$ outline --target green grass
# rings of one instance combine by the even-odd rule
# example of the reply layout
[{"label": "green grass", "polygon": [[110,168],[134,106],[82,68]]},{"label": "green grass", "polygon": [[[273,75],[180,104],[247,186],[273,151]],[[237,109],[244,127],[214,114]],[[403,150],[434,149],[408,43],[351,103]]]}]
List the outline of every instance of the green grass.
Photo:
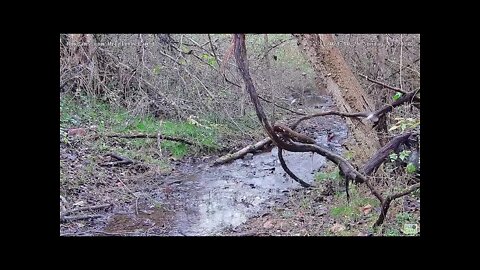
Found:
[{"label": "green grass", "polygon": [[[204,151],[209,151],[219,149],[218,138],[219,131],[216,125],[209,126],[208,121],[196,120],[204,126],[195,125],[187,121],[180,121],[162,120],[149,116],[135,116],[131,114],[123,108],[115,108],[103,102],[83,96],[76,100],[69,96],[63,96],[60,101],[60,127],[65,129],[70,128],[88,127],[95,124],[100,133],[133,134],[156,134],[160,131],[162,135],[181,138],[194,142],[197,146],[190,146],[182,143],[164,140],[161,143],[162,150],[166,150],[176,158],[180,158],[188,154]],[[133,150],[143,151],[147,148],[157,148],[157,141],[153,139],[123,139],[121,141]],[[105,151],[110,148],[108,142],[100,140],[95,143],[100,151]]]},{"label": "green grass", "polygon": [[333,180],[338,181],[342,179],[339,173],[339,169],[337,168],[330,172],[317,172],[314,177],[316,181],[320,181]]},{"label": "green grass", "polygon": [[407,212],[401,212],[396,215],[396,221],[401,224],[409,222],[413,222],[414,220],[414,216]]},{"label": "green grass", "polygon": [[[369,204],[373,207],[379,206],[379,201],[373,198],[365,197],[361,194],[360,194],[355,185],[350,185],[349,188],[350,199],[350,203],[347,203],[346,197],[346,193],[340,193],[336,195],[336,200],[338,203],[336,207],[331,208],[331,212],[332,216],[341,220],[346,221],[351,221],[356,220],[364,214],[361,212],[360,208],[365,206]],[[372,210],[368,215],[375,216],[371,214],[375,211]]]}]

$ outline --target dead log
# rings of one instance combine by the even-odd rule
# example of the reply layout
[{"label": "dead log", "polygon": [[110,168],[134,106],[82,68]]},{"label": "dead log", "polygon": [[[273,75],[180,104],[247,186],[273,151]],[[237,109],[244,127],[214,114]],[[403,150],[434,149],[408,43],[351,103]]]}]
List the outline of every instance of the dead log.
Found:
[{"label": "dead log", "polygon": [[232,154],[228,154],[221,157],[214,161],[215,162],[211,165],[213,166],[226,163],[244,156],[248,153],[251,153],[256,151],[262,148],[268,144],[272,142],[270,138],[266,138],[252,145],[249,145],[236,152]]},{"label": "dead log", "polygon": [[384,146],[363,166],[362,170],[365,175],[370,175],[375,172],[378,168],[384,161],[393,150],[397,149],[400,145],[400,144],[405,143],[412,134],[412,133],[409,132],[395,137]]}]

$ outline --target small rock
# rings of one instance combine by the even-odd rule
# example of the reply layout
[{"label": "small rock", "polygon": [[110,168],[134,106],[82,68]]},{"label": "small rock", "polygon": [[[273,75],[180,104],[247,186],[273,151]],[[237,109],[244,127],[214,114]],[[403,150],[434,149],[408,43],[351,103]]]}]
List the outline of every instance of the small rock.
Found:
[{"label": "small rock", "polygon": [[266,221],[263,225],[263,228],[268,229],[272,228],[274,226],[272,221],[270,220]]},{"label": "small rock", "polygon": [[68,132],[68,136],[72,137],[77,136],[84,136],[86,134],[86,130],[83,128],[77,128],[73,129],[69,129]]},{"label": "small rock", "polygon": [[253,159],[253,153],[247,153],[244,157],[244,158],[242,159],[247,160]]}]

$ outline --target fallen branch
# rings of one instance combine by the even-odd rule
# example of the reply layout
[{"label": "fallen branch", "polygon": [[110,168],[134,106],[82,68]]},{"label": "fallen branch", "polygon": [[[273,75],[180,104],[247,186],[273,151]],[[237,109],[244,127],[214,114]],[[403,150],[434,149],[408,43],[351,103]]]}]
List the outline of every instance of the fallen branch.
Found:
[{"label": "fallen branch", "polygon": [[171,137],[163,135],[157,136],[158,135],[140,134],[129,135],[115,134],[109,134],[104,136],[107,136],[105,137],[118,138],[150,138],[157,139],[159,138],[165,140],[175,141],[187,144],[188,145],[195,145],[195,144],[187,140],[180,138]]},{"label": "fallen branch", "polygon": [[109,167],[123,165],[131,164],[134,163],[133,161],[127,158],[111,153],[104,155],[106,156],[110,156],[118,160],[116,161],[107,162],[99,164],[100,166]]},{"label": "fallen branch", "polygon": [[75,235],[75,236],[79,235],[90,234],[92,233],[97,234],[101,234],[115,236],[125,236],[130,234],[135,235],[139,235],[140,232],[118,232],[116,233],[112,232],[108,232],[96,230],[90,230],[88,231],[72,233],[66,233],[59,235],[62,236],[70,236]]},{"label": "fallen branch", "polygon": [[60,222],[68,222],[78,220],[89,219],[93,218],[97,218],[104,217],[101,215],[78,215],[76,216],[65,216],[60,218]]},{"label": "fallen branch", "polygon": [[79,211],[92,210],[100,209],[109,207],[113,204],[104,204],[100,205],[92,206],[80,207],[75,209],[71,209],[66,211],[60,214],[63,216],[67,215],[71,213]]},{"label": "fallen branch", "polygon": [[407,141],[408,139],[412,134],[413,133],[406,133],[395,137],[380,149],[377,152],[363,167],[362,170],[365,175],[370,175],[375,172],[388,156],[391,152],[393,150],[397,149],[399,145]]},{"label": "fallen branch", "polygon": [[251,153],[257,151],[257,150],[262,148],[268,144],[271,143],[271,139],[268,137],[252,145],[249,145],[236,152],[232,154],[228,154],[221,157],[214,161],[215,162],[211,165],[213,166],[226,163],[244,156],[248,153]]}]

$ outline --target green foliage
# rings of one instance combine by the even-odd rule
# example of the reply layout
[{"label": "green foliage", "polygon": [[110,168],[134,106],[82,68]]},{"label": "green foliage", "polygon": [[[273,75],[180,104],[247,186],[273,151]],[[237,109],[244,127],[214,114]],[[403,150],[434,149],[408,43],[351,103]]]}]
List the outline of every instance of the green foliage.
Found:
[{"label": "green foliage", "polygon": [[352,151],[349,151],[345,153],[345,159],[347,160],[351,160],[353,158],[354,154]]},{"label": "green foliage", "polygon": [[[331,208],[331,213],[333,217],[346,221],[350,221],[355,220],[364,215],[361,210],[361,207],[368,205],[372,205],[370,206],[374,207],[379,205],[379,201],[373,198],[363,197],[363,195],[359,193],[355,185],[351,185],[349,190],[350,192],[350,203],[347,203],[346,198],[346,193],[341,193],[336,195],[337,199],[342,203],[338,203],[336,207]],[[370,215],[373,217],[373,215],[369,214]]]},{"label": "green foliage", "polygon": [[418,225],[416,224],[409,224],[405,223],[402,228],[401,231],[403,234],[408,235],[416,235],[418,232]]},{"label": "green foliage", "polygon": [[202,54],[202,58],[211,66],[214,66],[217,62],[214,57],[207,53],[203,53],[205,54]]},{"label": "green foliage", "polygon": [[322,181],[329,180],[329,179],[337,181],[342,179],[339,173],[339,169],[337,167],[334,171],[330,172],[317,172],[315,175],[315,180],[318,181]]},{"label": "green foliage", "polygon": [[207,61],[208,64],[212,66],[214,66],[214,65],[216,62],[215,58],[209,54],[205,53],[203,55],[202,53],[202,58]]},{"label": "green foliage", "polygon": [[153,70],[154,75],[159,75],[161,73],[162,67],[163,66],[157,65],[153,68],[152,72]]},{"label": "green foliage", "polygon": [[412,152],[408,150],[404,150],[399,153],[400,154],[392,153],[389,156],[391,162],[393,162],[399,159],[403,161],[404,161],[408,158],[411,153]]},{"label": "green foliage", "polygon": [[414,173],[416,172],[416,168],[414,164],[410,163],[408,163],[406,167],[407,174],[408,173]]},{"label": "green foliage", "polygon": [[402,224],[406,222],[412,222],[414,219],[412,215],[410,213],[406,212],[401,212],[396,215],[396,220],[397,222]]},{"label": "green foliage", "polygon": [[403,161],[410,155],[411,151],[407,150],[402,150],[404,151],[400,152],[399,158]]},{"label": "green foliage", "polygon": [[397,121],[389,130],[390,131],[392,131],[400,128],[401,132],[403,132],[407,129],[413,129],[420,125],[420,120],[418,120],[411,118],[395,118],[396,122]]},{"label": "green foliage", "polygon": [[397,93],[393,96],[392,97],[394,101],[398,100],[403,94],[400,92],[395,92]]},{"label": "green foliage", "polygon": [[391,153],[389,156],[391,162],[393,162],[397,160],[398,159],[398,155],[395,153]]},{"label": "green foliage", "polygon": [[387,229],[387,230],[385,234],[385,236],[402,236],[401,232],[396,228],[391,228]]},{"label": "green foliage", "polygon": [[398,226],[400,226],[400,232],[404,234],[405,235],[416,235],[418,232],[418,225],[416,222],[415,217],[410,213],[406,212],[402,212],[397,214],[395,218]]}]

